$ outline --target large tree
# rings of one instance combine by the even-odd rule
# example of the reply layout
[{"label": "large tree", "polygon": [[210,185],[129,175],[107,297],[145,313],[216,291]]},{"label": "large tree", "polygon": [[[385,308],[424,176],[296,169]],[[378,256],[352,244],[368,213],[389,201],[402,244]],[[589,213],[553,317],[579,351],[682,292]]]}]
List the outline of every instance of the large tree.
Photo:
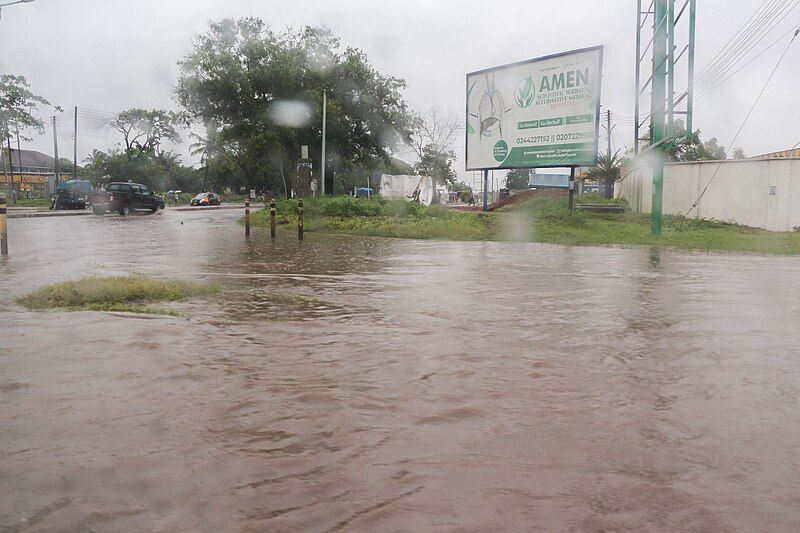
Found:
[{"label": "large tree", "polygon": [[455,113],[448,110],[444,110],[437,106],[434,106],[421,113],[416,113],[413,117],[413,128],[410,141],[410,145],[419,159],[423,158],[426,149],[444,153],[451,149],[462,123]]},{"label": "large tree", "polygon": [[[31,140],[25,134],[31,130],[40,134],[44,132],[44,123],[35,113],[38,107],[52,105],[46,99],[32,92],[25,77],[5,74],[0,76],[0,156],[4,157],[3,164],[5,169],[7,159],[10,166],[11,152],[9,142],[12,136],[19,132],[20,139]],[[18,193],[16,183],[11,188],[12,203],[15,204]],[[2,151],[8,146],[7,152]]]},{"label": "large tree", "polygon": [[218,137],[219,155],[223,152],[236,164],[242,182],[251,188],[291,189],[302,144],[309,146],[315,169],[319,168],[323,91],[327,91],[327,152],[330,172],[356,165],[374,164],[387,159],[397,141],[408,141],[412,121],[401,93],[406,84],[403,80],[378,73],[359,49],[341,46],[340,41],[326,28],[310,27],[276,33],[255,17],[235,20],[229,19],[211,23],[208,32],[196,38],[194,49],[181,61],[176,96],[191,116],[203,123],[213,122],[219,125]]},{"label": "large tree", "polygon": [[177,113],[164,110],[131,108],[118,113],[109,121],[109,125],[122,135],[126,153],[132,157],[144,152],[160,153],[162,142],[167,141],[178,143],[181,139],[176,127],[180,119]]}]

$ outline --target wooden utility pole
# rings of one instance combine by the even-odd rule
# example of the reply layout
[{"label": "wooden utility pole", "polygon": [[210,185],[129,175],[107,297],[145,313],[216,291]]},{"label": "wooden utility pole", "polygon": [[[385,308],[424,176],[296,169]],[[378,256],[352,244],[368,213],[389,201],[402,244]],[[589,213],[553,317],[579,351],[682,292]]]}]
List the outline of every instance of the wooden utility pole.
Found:
[{"label": "wooden utility pole", "polygon": [[[15,130],[17,146],[18,154],[18,163],[19,181],[18,185],[20,188],[22,184],[23,174],[22,168],[23,168],[21,152],[20,138],[19,133],[18,125],[19,124],[15,123]],[[15,197],[19,195],[19,191],[16,191]]]},{"label": "wooden utility pole", "polygon": [[10,141],[10,131],[6,133],[8,133],[7,141],[8,157],[11,183],[10,181],[10,192],[12,199],[12,204],[16,206],[16,198],[15,187],[13,166],[12,151]]},{"label": "wooden utility pole", "polygon": [[54,195],[57,191],[57,188],[59,184],[60,180],[59,174],[60,170],[57,137],[56,116],[52,116],[52,121],[54,141],[54,168],[55,182]]},{"label": "wooden utility pole", "polygon": [[607,124],[605,128],[607,133],[607,153],[610,159],[611,151],[611,136],[613,128],[611,125],[611,110],[607,110]]}]

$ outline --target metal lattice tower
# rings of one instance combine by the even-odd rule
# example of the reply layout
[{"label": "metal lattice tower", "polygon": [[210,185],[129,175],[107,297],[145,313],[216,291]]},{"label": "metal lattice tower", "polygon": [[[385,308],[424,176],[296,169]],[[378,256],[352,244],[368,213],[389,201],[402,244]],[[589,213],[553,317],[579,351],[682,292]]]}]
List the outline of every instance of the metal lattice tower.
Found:
[{"label": "metal lattice tower", "polygon": [[[642,11],[642,0],[637,0],[636,56],[635,72],[636,94],[635,99],[634,154],[640,155],[640,128],[649,121],[649,147],[645,149],[653,154],[653,190],[651,226],[651,233],[658,236],[661,232],[663,188],[664,147],[675,138],[675,115],[686,114],[686,133],[691,136],[693,119],[696,0],[679,0],[683,4],[676,13],[676,0],[651,0],[648,10]],[[675,91],[675,72],[683,57],[687,52],[687,89],[676,98]],[[676,29],[682,19],[688,22],[688,43],[676,54]],[[652,46],[651,73],[647,81],[641,84],[642,65]],[[642,119],[641,96],[649,86],[651,90],[650,110]],[[642,51],[643,30],[652,16],[652,36]],[[686,99],[686,111],[676,111],[676,107]]]}]

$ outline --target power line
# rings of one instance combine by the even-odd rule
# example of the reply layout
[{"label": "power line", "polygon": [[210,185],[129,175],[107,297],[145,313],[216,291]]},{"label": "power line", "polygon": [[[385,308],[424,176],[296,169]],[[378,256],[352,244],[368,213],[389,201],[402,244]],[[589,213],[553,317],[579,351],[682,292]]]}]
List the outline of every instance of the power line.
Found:
[{"label": "power line", "polygon": [[[695,97],[696,100],[705,96],[724,83],[739,72],[748,66],[781,41],[786,36],[796,30],[797,25],[791,28],[770,44],[755,56],[742,65],[736,70],[723,79],[718,82],[714,85],[703,90]],[[682,104],[682,106],[686,104]]]},{"label": "power line", "polygon": [[[732,59],[736,57],[742,46],[746,43],[763,28],[764,23],[770,20],[775,14],[779,8],[782,9],[790,0],[770,0],[771,4],[765,8],[766,2],[759,8],[743,27],[734,36],[709,64],[700,72],[696,79],[696,83],[700,84],[709,76],[713,77],[718,72]],[[758,16],[753,22],[753,16]]]},{"label": "power line", "polygon": [[777,20],[774,18],[767,23],[761,26],[758,31],[752,34],[752,38],[746,44],[742,43],[731,55],[724,64],[720,65],[716,72],[707,80],[704,83],[708,85],[717,81],[723,77],[740,62],[771,32],[800,4],[800,0],[794,0],[794,3],[781,15],[782,7],[780,11],[776,13],[776,17],[780,16]]},{"label": "power line", "polygon": [[[770,33],[800,4],[800,0],[784,0],[784,4],[776,7],[780,8],[770,18],[761,20],[747,30],[737,42],[736,38],[754,17],[764,6],[769,0],[765,0],[764,4],[757,10],[751,18],[706,66],[696,80],[696,85],[700,87],[698,93],[695,98],[715,87],[722,81],[726,80],[731,76],[725,76],[739,63],[744,60],[751,51]],[[683,108],[687,105],[685,99],[678,107]],[[795,2],[784,12],[783,10],[790,2]],[[757,57],[772,46],[772,44],[756,56]],[[684,93],[688,87],[684,87],[679,93]],[[779,20],[774,19],[780,15]],[[752,57],[748,64],[754,60]]]},{"label": "power line", "polygon": [[[729,146],[733,146],[753,112],[778,68],[788,52],[790,47],[800,33],[800,29],[797,29],[772,71],[751,107],[739,128],[736,134],[729,144]],[[684,215],[684,217],[688,216],[691,211],[695,209],[715,178],[723,163],[719,162],[713,174],[697,198],[689,209]]]}]

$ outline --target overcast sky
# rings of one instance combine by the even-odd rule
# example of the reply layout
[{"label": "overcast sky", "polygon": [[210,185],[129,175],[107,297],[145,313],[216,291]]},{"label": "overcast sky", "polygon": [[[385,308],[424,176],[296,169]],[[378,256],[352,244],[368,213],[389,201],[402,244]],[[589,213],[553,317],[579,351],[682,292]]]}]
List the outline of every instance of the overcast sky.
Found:
[{"label": "overcast sky", "polygon": [[[67,113],[59,116],[59,155],[72,158],[72,106],[109,114],[130,107],[178,109],[171,96],[177,73],[176,62],[190,50],[193,36],[206,30],[208,21],[228,17],[257,16],[276,28],[308,24],[329,26],[346,44],[363,49],[379,71],[406,79],[406,97],[412,108],[422,110],[435,104],[463,115],[465,72],[584,46],[605,45],[602,104],[619,118],[613,145],[623,148],[632,144],[635,24],[635,0],[486,1],[458,0],[393,1],[369,0],[259,0],[37,0],[33,3],[3,7],[0,23],[0,72],[26,76],[34,91],[64,108]],[[788,148],[800,140],[800,97],[800,38],[791,48],[735,145],[743,147],[748,155]],[[695,124],[705,138],[716,137],[727,147],[790,39],[786,37],[748,67],[697,102]],[[764,0],[698,0],[697,29],[697,71],[702,69],[756,10]],[[79,160],[95,148],[105,149],[119,141],[100,121],[81,117],[79,125]],[[800,8],[793,10],[753,51],[757,52],[800,23]],[[52,134],[48,132],[25,146],[52,154]],[[463,136],[454,147],[461,158],[456,166],[463,177]],[[190,162],[185,146],[175,147]],[[768,0],[795,5],[796,0]]]}]

